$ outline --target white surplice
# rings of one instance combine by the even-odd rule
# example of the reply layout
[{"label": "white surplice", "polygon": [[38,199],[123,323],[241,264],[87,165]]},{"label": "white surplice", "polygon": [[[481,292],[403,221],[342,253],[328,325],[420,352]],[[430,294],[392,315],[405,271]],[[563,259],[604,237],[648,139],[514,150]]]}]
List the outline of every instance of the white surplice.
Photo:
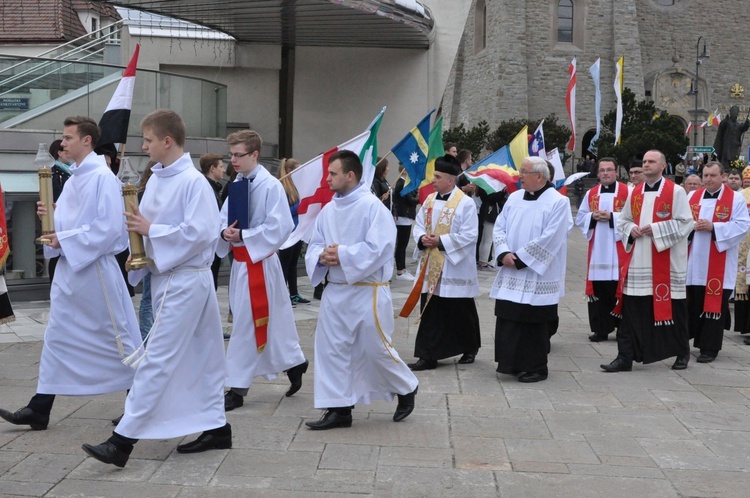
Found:
[{"label": "white surplice", "polygon": [[568,232],[574,226],[568,197],[562,195],[550,186],[533,200],[524,200],[525,190],[519,190],[511,194],[495,223],[493,234],[495,254],[499,255],[508,252],[514,253],[527,267],[519,270],[500,266],[499,270],[490,292],[490,298],[537,306],[556,305],[564,294]]},{"label": "white surplice", "polygon": [[44,246],[45,258],[60,256],[50,291],[50,312],[40,362],[37,392],[47,394],[76,395],[91,395],[129,389],[132,383],[133,370],[122,364],[116,336],[120,336],[125,356],[132,353],[140,342],[140,334],[134,308],[115,256],[127,247],[127,233],[124,229],[123,204],[120,183],[107,166],[103,157],[91,152],[80,164],[72,167],[72,175],[67,182],[54,211],[55,230],[61,249]]},{"label": "white surplice", "polygon": [[[587,241],[591,241],[592,237],[594,238],[588,271],[589,279],[593,281],[617,281],[619,277],[619,265],[617,251],[617,244],[620,240],[619,234],[615,228],[621,212],[614,212],[614,201],[617,193],[601,193],[599,197],[599,210],[608,211],[612,214],[612,220],[607,222],[599,221],[594,223],[594,228],[592,228],[593,215],[589,207],[589,198],[591,189],[585,195],[579,208],[575,221],[576,226],[580,229]],[[627,188],[624,184],[615,181],[616,189]]]},{"label": "white surplice", "polygon": [[654,236],[647,235],[629,242],[630,234],[635,225],[631,209],[631,198],[635,189],[630,193],[616,225],[621,238],[624,242],[626,251],[633,253],[622,293],[632,296],[651,296],[653,292],[653,281],[652,245],[660,252],[670,248],[670,278],[672,299],[686,299],[687,247],[687,239],[694,226],[692,215],[685,190],[675,185],[671,207],[671,220],[652,222],[655,200],[667,180],[662,178],[659,185],[659,191],[645,192],[642,206],[639,226],[643,228],[650,225]]},{"label": "white surplice", "polygon": [[[233,244],[246,247],[252,262],[262,262],[269,307],[269,318],[267,330],[267,344],[262,353],[258,353],[249,290],[247,264],[235,259],[232,264],[229,289],[230,306],[233,314],[233,328],[226,355],[227,375],[225,385],[229,387],[249,388],[255,376],[262,376],[269,380],[276,378],[277,374],[304,362],[305,358],[300,346],[291,303],[280,262],[276,253],[292,231],[294,226],[284,188],[261,164],[248,177],[254,179],[249,185],[250,220],[248,229],[242,229],[242,243]],[[217,253],[221,258],[230,251],[230,243],[220,238]],[[221,230],[227,227],[228,202],[224,202],[221,212]],[[242,174],[238,174],[236,181],[243,179]]]},{"label": "white surplice", "polygon": [[[687,285],[694,286],[706,286],[710,248],[711,244],[715,244],[718,252],[726,252],[723,286],[724,289],[733,289],[736,284],[739,246],[750,228],[750,218],[743,195],[722,184],[720,196],[728,195],[733,196],[731,217],[727,221],[721,222],[713,222],[713,232],[695,231],[690,247],[687,271]],[[701,206],[699,219],[713,221],[717,199],[704,199],[699,202]],[[689,201],[696,192],[704,189],[700,189],[687,195]]]},{"label": "white surplice", "polygon": [[[444,250],[440,251],[445,257],[442,273],[434,292],[435,295],[448,298],[467,298],[476,297],[479,292],[476,262],[476,247],[478,235],[478,221],[476,205],[470,196],[465,195],[459,203],[452,218],[450,232],[440,237]],[[425,221],[425,210],[423,205],[417,214],[412,236],[417,243],[427,232]],[[437,200],[433,203],[432,226],[432,234],[436,228],[440,214],[447,201]],[[415,246],[414,259],[419,259],[423,252]],[[422,292],[427,292],[429,282],[425,277]],[[455,187],[452,192],[449,200],[461,190]],[[421,270],[421,262],[417,270],[417,275]]]},{"label": "white surplice", "polygon": [[[316,329],[314,397],[316,408],[346,407],[361,403],[368,404],[375,399],[392,401],[394,394],[407,394],[413,392],[418,384],[417,378],[400,358],[396,350],[389,346],[394,326],[394,316],[390,289],[387,284],[392,275],[396,230],[391,212],[361,183],[345,196],[335,195],[332,201],[325,206],[318,217],[305,257],[306,267],[313,286],[319,285],[327,273],[329,282],[324,291]],[[339,265],[330,267],[319,264],[318,257],[330,244],[338,244]],[[377,328],[378,322],[383,333],[382,339]]]},{"label": "white surplice", "polygon": [[220,220],[214,192],[187,153],[166,168],[159,164],[154,167],[140,206],[141,213],[151,224],[148,236],[144,238],[145,254],[154,261],[151,280],[154,321],[148,340],[145,357],[137,366],[132,388],[126,400],[124,416],[115,430],[118,434],[130,438],[160,439],[178,437],[224,426],[226,422],[224,408],[223,385],[225,374],[223,339],[218,303],[210,270],[219,234]]}]

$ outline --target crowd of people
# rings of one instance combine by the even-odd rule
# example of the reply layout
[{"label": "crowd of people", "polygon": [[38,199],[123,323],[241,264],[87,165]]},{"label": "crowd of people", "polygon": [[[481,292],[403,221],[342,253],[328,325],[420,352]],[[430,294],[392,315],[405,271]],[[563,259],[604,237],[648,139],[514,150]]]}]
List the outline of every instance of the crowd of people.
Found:
[{"label": "crowd of people", "polygon": [[[448,143],[447,154],[435,160],[433,192],[420,204],[416,191],[402,196],[408,177],[402,166],[393,188],[388,180],[388,162],[379,160],[371,188],[363,183],[363,165],[355,153],[341,149],[328,158],[326,181],[334,196],[319,214],[303,259],[312,286],[324,286],[315,333],[313,406],[323,411],[320,420],[305,422],[310,431],[351,427],[354,406],[377,400],[397,401],[392,420],[400,423],[413,412],[420,382],[414,372],[436,369],[440,361],[457,356],[458,364],[473,364],[481,346],[480,321],[475,301],[479,293],[478,271],[496,272],[489,295],[495,302],[494,360],[498,374],[514,375],[523,383],[546,381],[551,340],[559,326],[558,304],[565,293],[568,232],[576,225],[589,242],[585,291],[592,341],[603,341],[617,331],[618,356],[600,367],[607,372],[631,371],[633,362],[650,363],[675,356],[674,369],[688,368],[691,338],[701,363],[713,362],[722,348],[723,331],[730,326],[728,301],[735,299],[735,328],[750,332],[750,294],[745,270],[750,244],[750,168],[738,176],[709,161],[702,169],[702,178],[685,177],[684,189],[663,175],[668,162],[659,150],[651,150],[629,166],[629,185],[617,180],[619,165],[612,157],[591,161],[599,182],[583,195],[574,221],[569,198],[555,189],[547,160],[527,156],[518,169],[520,190],[487,195],[462,174],[472,163],[471,153]],[[143,150],[151,158],[138,206],[123,214],[121,187],[104,155],[96,154],[99,129],[89,117],[68,117],[57,152],[65,178],[54,207],[55,226],[44,256],[58,258],[50,296],[50,310],[35,395],[16,412],[0,409],[1,419],[45,431],[56,395],[93,395],[126,390],[124,411],[106,442],[82,445],[85,453],[102,462],[124,468],[138,439],[163,439],[201,433],[195,440],[177,446],[180,453],[232,448],[232,430],[225,413],[241,408],[256,376],[273,379],[283,372],[290,381],[286,396],[297,394],[310,364],[301,347],[291,307],[308,302],[297,291],[297,262],[303,250],[302,243],[281,249],[296,226],[300,198],[290,175],[300,164],[293,159],[283,160],[277,179],[260,162],[262,139],[255,131],[243,130],[228,135],[230,182],[223,186],[225,156],[210,154],[201,157],[199,171],[185,149],[185,124],[173,110],[156,110],[142,120]],[[399,315],[405,318],[416,310],[419,320],[412,364],[404,361],[391,343],[395,322],[390,280],[411,281],[412,289]],[[229,290],[232,330],[225,349],[217,296],[218,268],[224,256],[231,256]],[[128,232],[142,235],[149,267],[123,273],[116,257],[127,248]],[[127,287],[143,281],[148,312],[137,319]],[[415,274],[406,271],[406,247],[414,240]],[[52,208],[39,201],[36,214],[43,216]]]}]

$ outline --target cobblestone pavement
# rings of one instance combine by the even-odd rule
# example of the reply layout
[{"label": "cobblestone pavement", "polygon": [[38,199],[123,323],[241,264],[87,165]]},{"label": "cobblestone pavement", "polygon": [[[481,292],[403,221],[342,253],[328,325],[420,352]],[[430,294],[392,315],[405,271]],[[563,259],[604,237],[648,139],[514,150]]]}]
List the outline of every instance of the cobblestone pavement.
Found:
[{"label": "cobblestone pavement", "polygon": [[[419,373],[420,385],[416,411],[401,424],[390,421],[395,402],[355,407],[353,428],[318,432],[305,429],[304,421],[320,417],[313,407],[311,367],[300,393],[285,399],[286,379],[255,381],[243,407],[227,414],[234,431],[233,448],[192,455],[176,454],[178,440],[140,441],[125,469],[117,469],[86,457],[79,446],[84,442],[100,442],[111,434],[110,420],[122,412],[124,393],[93,397],[58,397],[47,431],[29,431],[0,421],[0,494],[35,496],[199,497],[290,496],[573,496],[578,497],[747,496],[750,482],[750,351],[736,332],[727,332],[722,353],[712,364],[696,364],[696,351],[687,371],[670,370],[671,360],[634,368],[630,373],[606,374],[598,366],[616,357],[616,342],[590,343],[583,292],[586,245],[577,229],[569,235],[567,293],[560,306],[561,326],[551,345],[549,380],[535,384],[520,384],[513,376],[496,376],[493,360],[494,330],[493,302],[486,297],[495,272],[480,272],[481,294],[477,301],[482,328],[483,347],[473,365],[458,365],[455,358],[441,362],[438,369]],[[24,405],[35,390],[41,341],[48,312],[47,302],[15,303],[18,321],[0,328],[0,406],[13,410]],[[302,347],[311,361],[318,301],[296,307],[295,314]],[[396,321],[395,344],[404,359],[411,362],[416,328],[415,319]],[[393,279],[392,289],[397,309],[404,302],[410,284]],[[310,284],[302,274],[299,279],[302,296],[312,298]],[[227,288],[220,287],[219,297],[226,320]]]}]

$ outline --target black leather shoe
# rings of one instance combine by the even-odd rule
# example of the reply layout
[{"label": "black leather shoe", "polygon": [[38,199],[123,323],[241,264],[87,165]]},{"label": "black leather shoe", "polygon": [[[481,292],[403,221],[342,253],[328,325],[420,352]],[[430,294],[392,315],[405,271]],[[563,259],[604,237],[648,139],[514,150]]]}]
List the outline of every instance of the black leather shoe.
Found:
[{"label": "black leather shoe", "polygon": [[177,446],[177,453],[197,453],[215,449],[231,449],[232,445],[231,426],[226,424],[228,431],[223,434],[217,434],[213,431],[205,431],[194,441]]},{"label": "black leather shoe", "polygon": [[476,354],[466,353],[464,353],[458,361],[459,364],[470,364],[474,363]]},{"label": "black leather shoe", "polygon": [[132,451],[132,446],[128,448],[119,448],[109,441],[107,441],[98,445],[82,444],[83,451],[90,456],[103,463],[115,465],[117,467],[124,468]]},{"label": "black leather shoe", "polygon": [[239,407],[243,406],[244,402],[244,397],[230,390],[225,393],[225,413]]},{"label": "black leather shoe", "polygon": [[548,377],[548,372],[527,372],[518,377],[518,381],[524,383],[533,383],[546,380]]},{"label": "black leather shoe", "polygon": [[707,354],[705,353],[701,353],[697,358],[696,362],[701,363],[709,363],[715,360],[716,359],[716,355]]},{"label": "black leather shoe", "polygon": [[750,345],[750,337],[745,337],[743,340],[744,344],[746,345]]},{"label": "black leather shoe", "polygon": [[681,355],[677,356],[675,361],[671,368],[674,370],[685,370],[689,364],[690,354]]},{"label": "black leather shoe", "polygon": [[420,358],[417,362],[406,365],[413,371],[418,371],[429,370],[437,368],[437,360],[424,360]]},{"label": "black leather shoe", "polygon": [[49,422],[49,415],[43,415],[35,411],[28,407],[24,407],[13,413],[3,409],[0,409],[0,417],[12,424],[17,425],[30,425],[32,430],[46,430]]},{"label": "black leather shoe", "polygon": [[289,379],[291,384],[289,389],[286,393],[286,397],[290,397],[300,390],[302,383],[302,377],[304,373],[308,370],[309,362],[310,361],[306,360],[304,362],[292,368],[287,371],[287,375]]},{"label": "black leather shoe", "polygon": [[344,415],[340,414],[332,409],[328,409],[321,418],[321,419],[315,422],[306,422],[306,426],[313,430],[326,430],[336,428],[347,428],[352,426],[352,418],[351,413]]},{"label": "black leather shoe", "polygon": [[608,339],[608,335],[600,335],[596,333],[595,333],[588,336],[589,341],[594,342],[598,342],[607,341]]},{"label": "black leather shoe", "polygon": [[121,414],[121,415],[111,420],[112,425],[117,426],[123,418],[124,414]]},{"label": "black leather shoe", "polygon": [[398,404],[393,416],[393,421],[398,422],[403,420],[411,414],[414,409],[415,405],[415,397],[418,390],[418,385],[414,391],[408,394],[404,395],[397,395],[398,400]]},{"label": "black leather shoe", "polygon": [[599,366],[606,372],[611,372],[632,371],[632,360],[628,360],[621,356],[617,356],[610,364],[603,364]]}]

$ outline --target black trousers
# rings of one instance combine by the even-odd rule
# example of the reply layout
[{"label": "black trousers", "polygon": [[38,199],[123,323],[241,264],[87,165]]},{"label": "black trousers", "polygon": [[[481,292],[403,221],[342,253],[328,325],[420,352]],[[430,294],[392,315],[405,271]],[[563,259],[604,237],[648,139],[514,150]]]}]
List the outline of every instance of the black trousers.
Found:
[{"label": "black trousers", "polygon": [[406,266],[406,251],[411,235],[411,225],[406,226],[396,225],[397,231],[395,251],[395,259],[397,271],[405,270]]},{"label": "black trousers", "polygon": [[298,295],[297,276],[297,264],[301,253],[303,241],[299,241],[291,247],[277,251],[281,264],[284,277],[289,289],[290,296]]},{"label": "black trousers", "polygon": [[213,279],[215,290],[219,289],[218,288],[218,276],[221,264],[222,259],[215,255],[214,256],[214,260],[211,266],[211,271]]},{"label": "black trousers", "polygon": [[732,289],[723,289],[721,306],[722,314],[721,318],[717,319],[702,317],[705,298],[705,286],[687,286],[688,318],[688,324],[689,336],[693,341],[693,346],[699,349],[703,353],[714,355],[718,353],[722,348],[724,327],[724,319],[729,314],[728,301],[729,297],[732,293]]},{"label": "black trousers", "polygon": [[44,415],[49,415],[51,411],[55,398],[55,394],[44,394],[36,393],[29,402],[27,406],[35,412]]}]

